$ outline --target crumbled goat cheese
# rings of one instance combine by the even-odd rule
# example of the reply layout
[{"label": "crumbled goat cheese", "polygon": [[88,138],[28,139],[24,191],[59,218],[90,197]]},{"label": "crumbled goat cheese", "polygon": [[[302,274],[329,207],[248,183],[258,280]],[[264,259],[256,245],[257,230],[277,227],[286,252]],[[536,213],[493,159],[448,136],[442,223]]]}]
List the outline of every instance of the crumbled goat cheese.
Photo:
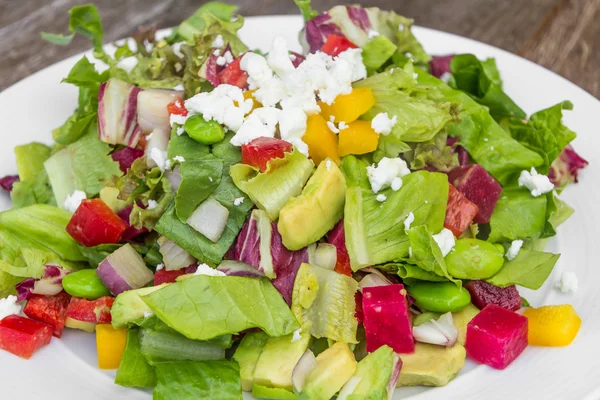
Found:
[{"label": "crumbled goat cheese", "polygon": [[164,269],[165,265],[162,263],[158,264],[156,267],[156,271],[160,271],[160,270]]},{"label": "crumbled goat cheese", "polygon": [[184,127],[181,126],[177,128],[176,133],[179,136],[183,135],[184,132],[185,134],[185,130]]},{"label": "crumbled goat cheese", "polygon": [[564,293],[575,293],[578,288],[578,279],[574,272],[568,272],[564,271],[566,272],[562,272],[560,279],[556,282],[555,287]]},{"label": "crumbled goat cheese", "polygon": [[393,191],[398,191],[402,186],[403,182],[401,178],[400,177],[396,177],[391,181],[391,185],[390,186]]},{"label": "crumbled goat cheese", "polygon": [[296,55],[292,54],[289,54],[289,58],[292,62],[296,60],[297,59]]},{"label": "crumbled goat cheese", "polygon": [[368,38],[371,39],[376,38],[374,37],[380,36],[380,33],[378,31],[371,29],[369,29],[368,34]]},{"label": "crumbled goat cheese", "polygon": [[174,87],[173,86],[173,90],[178,91],[184,91],[185,89],[183,85],[181,84],[179,84]]},{"label": "crumbled goat cheese", "polygon": [[249,89],[251,90],[259,88],[268,80],[273,77],[273,72],[269,66],[266,59],[261,55],[251,52],[247,52],[242,58],[240,64],[240,68],[248,73],[248,81]]},{"label": "crumbled goat cheese", "polygon": [[220,34],[219,34],[212,43],[211,46],[211,47],[216,48],[221,48],[225,46],[225,43],[222,35]]},{"label": "crumbled goat cheese", "polygon": [[[395,178],[400,178],[411,173],[405,161],[400,158],[390,158],[384,157],[378,164],[377,166],[373,165],[367,167],[367,175],[373,192],[377,193],[381,190],[391,185]],[[398,186],[398,181],[396,180],[394,185]]]},{"label": "crumbled goat cheese", "polygon": [[387,196],[383,194],[380,194],[376,196],[376,200],[380,202],[382,202],[386,201],[387,197]]},{"label": "crumbled goat cheese", "polygon": [[177,42],[172,45],[172,49],[175,55],[179,58],[184,58],[184,54],[181,51],[181,46],[186,43],[182,41],[181,42]]},{"label": "crumbled goat cheese", "polygon": [[412,212],[410,212],[404,222],[404,226],[405,230],[409,230],[411,226],[415,219],[414,213]]},{"label": "crumbled goat cheese", "polygon": [[513,240],[509,248],[506,252],[506,257],[508,260],[512,260],[517,256],[520,251],[520,250],[523,245],[523,240]]},{"label": "crumbled goat cheese", "polygon": [[179,155],[178,155],[173,158],[173,161],[177,161],[177,162],[181,163],[185,162],[185,160],[183,156]]},{"label": "crumbled goat cheese", "polygon": [[400,32],[404,31],[405,27],[404,24],[400,23],[402,24],[399,24],[398,29]]},{"label": "crumbled goat cheese", "polygon": [[299,329],[293,332],[293,336],[291,340],[291,343],[293,343],[301,340],[302,338],[301,333],[301,329]]},{"label": "crumbled goat cheese", "polygon": [[185,107],[189,113],[188,115],[201,114],[206,121],[214,120],[225,126],[230,130],[237,132],[244,122],[245,116],[252,109],[253,101],[250,99],[244,99],[242,90],[235,86],[227,84],[221,84],[212,91],[199,93],[185,101]]},{"label": "crumbled goat cheese", "polygon": [[150,210],[154,209],[158,207],[158,202],[152,199],[149,199],[147,209]]},{"label": "crumbled goat cheese", "polygon": [[520,176],[518,180],[518,184],[520,187],[524,186],[531,191],[531,194],[536,197],[549,192],[553,190],[554,186],[547,176],[538,174],[534,167],[532,167],[530,172],[525,170],[521,172]]},{"label": "crumbled goat cheese", "polygon": [[274,76],[263,83],[259,89],[255,91],[253,95],[256,99],[259,102],[265,107],[273,107],[282,100],[285,95],[285,89],[283,83],[278,77]]},{"label": "crumbled goat cheese", "polygon": [[234,205],[237,206],[241,205],[244,201],[245,200],[244,197],[239,197],[235,199],[234,200]]},{"label": "crumbled goat cheese", "polygon": [[171,114],[169,118],[170,125],[171,127],[176,124],[183,125],[184,125],[188,118],[188,116],[185,116],[177,114]]},{"label": "crumbled goat cheese", "polygon": [[278,120],[278,114],[282,111],[273,107],[262,107],[254,110],[246,119],[235,135],[231,138],[230,143],[235,146],[241,146],[248,143],[253,140],[260,137],[274,137]]},{"label": "crumbled goat cheese", "polygon": [[335,126],[334,122],[331,121],[327,121],[327,125],[328,127],[333,133],[337,134],[341,131]]},{"label": "crumbled goat cheese", "polygon": [[371,126],[376,133],[386,136],[390,134],[393,128],[397,122],[397,116],[394,115],[391,119],[387,112],[383,112],[376,115],[371,122]]},{"label": "crumbled goat cheese", "polygon": [[221,56],[219,56],[218,58],[217,56],[216,64],[220,66],[224,66],[226,65],[226,61],[225,57]]},{"label": "crumbled goat cheese", "polygon": [[17,314],[21,313],[21,305],[17,304],[17,297],[13,295],[9,295],[9,296],[0,300],[0,320],[10,315]]},{"label": "crumbled goat cheese", "polygon": [[130,72],[136,67],[138,63],[138,59],[134,56],[124,58],[118,62],[116,66],[120,69],[128,73],[132,73]]},{"label": "crumbled goat cheese", "polygon": [[267,60],[268,65],[276,75],[282,78],[295,70],[291,59],[286,41],[282,36],[276,36],[273,41],[271,49],[268,54],[266,61]]},{"label": "crumbled goat cheese", "polygon": [[76,211],[80,204],[83,200],[87,199],[87,195],[84,191],[76,190],[71,194],[68,194],[63,204],[63,208],[68,211],[72,213]]},{"label": "crumbled goat cheese", "polygon": [[349,128],[348,124],[344,121],[340,121],[338,125],[338,129],[341,131]]},{"label": "crumbled goat cheese", "polygon": [[212,268],[206,264],[202,263],[204,264],[199,264],[197,269],[194,274],[195,275],[199,275],[218,276],[226,276],[226,274],[221,271]]},{"label": "crumbled goat cheese", "polygon": [[446,228],[443,228],[438,234],[431,236],[438,245],[442,253],[443,257],[450,253],[450,251],[454,248],[455,244],[455,238],[453,232]]},{"label": "crumbled goat cheese", "polygon": [[300,108],[284,108],[279,115],[279,127],[281,138],[282,139],[291,143],[299,141],[305,133],[307,124],[307,114]]}]

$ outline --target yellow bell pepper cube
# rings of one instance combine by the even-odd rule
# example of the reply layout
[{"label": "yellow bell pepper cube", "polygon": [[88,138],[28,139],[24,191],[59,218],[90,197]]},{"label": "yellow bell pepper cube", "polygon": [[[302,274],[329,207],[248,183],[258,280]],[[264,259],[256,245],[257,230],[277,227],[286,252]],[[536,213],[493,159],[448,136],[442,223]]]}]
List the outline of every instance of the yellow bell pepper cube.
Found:
[{"label": "yellow bell pepper cube", "polygon": [[317,165],[322,161],[328,158],[339,164],[340,159],[337,151],[338,145],[338,138],[329,128],[325,119],[320,114],[315,114],[308,117],[306,131],[302,139],[308,146],[309,150],[309,154],[315,164]]},{"label": "yellow bell pepper cube", "polygon": [[322,101],[319,105],[321,109],[321,113],[328,121],[333,116],[336,123],[343,121],[347,123],[355,121],[362,115],[371,109],[375,103],[375,99],[370,88],[355,88],[351,93],[344,95],[339,95],[330,106]]},{"label": "yellow bell pepper cube", "polygon": [[377,149],[379,135],[375,132],[371,126],[371,122],[359,120],[349,123],[347,128],[340,131],[339,136],[338,152],[341,157],[351,154],[355,154],[357,155],[369,153]]},{"label": "yellow bell pepper cube", "polygon": [[546,306],[537,309],[533,308],[526,309],[523,315],[528,318],[528,341],[530,345],[543,346],[565,346],[570,344],[576,336],[580,328],[581,323],[581,319],[571,305],[567,304],[566,305]]},{"label": "yellow bell pepper cube", "polygon": [[254,92],[255,94],[256,90],[248,90],[244,92],[243,93],[244,100],[252,99],[251,100],[253,101],[253,105],[251,109],[248,113],[247,115],[251,113],[253,111],[258,108],[263,107],[261,103],[257,101],[255,97],[254,96]]},{"label": "yellow bell pepper cube", "polygon": [[111,324],[100,324],[96,326],[96,339],[98,358],[98,365],[100,369],[115,369],[119,367],[122,355],[126,344],[127,330],[117,330],[113,328]]}]

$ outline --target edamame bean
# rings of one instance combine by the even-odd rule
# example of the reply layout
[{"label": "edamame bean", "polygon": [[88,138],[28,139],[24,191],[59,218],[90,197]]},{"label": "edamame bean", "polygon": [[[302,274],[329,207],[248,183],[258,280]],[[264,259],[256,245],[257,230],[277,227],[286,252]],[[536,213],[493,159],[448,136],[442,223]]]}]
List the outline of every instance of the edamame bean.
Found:
[{"label": "edamame bean", "polygon": [[184,128],[188,135],[194,140],[202,144],[206,144],[207,145],[216,143],[222,140],[225,134],[224,130],[220,124],[213,120],[207,121],[200,115],[195,115],[188,118],[184,124]]},{"label": "edamame bean", "polygon": [[97,299],[103,296],[110,296],[111,294],[93,269],[85,269],[79,271],[73,272],[65,276],[62,281],[63,289],[69,294],[75,297],[91,300]]},{"label": "edamame bean", "polygon": [[463,287],[459,287],[455,284],[451,282],[431,282],[421,281],[407,287],[408,292],[415,300],[415,304],[423,310],[431,311],[440,313],[453,312],[460,310],[468,305],[471,301],[471,297],[468,291]]},{"label": "edamame bean", "polygon": [[504,252],[501,246],[501,250],[493,244],[482,240],[468,238],[457,240],[454,249],[446,256],[445,260],[448,272],[452,276],[459,279],[480,280],[489,278],[498,272],[502,267],[504,263]]}]

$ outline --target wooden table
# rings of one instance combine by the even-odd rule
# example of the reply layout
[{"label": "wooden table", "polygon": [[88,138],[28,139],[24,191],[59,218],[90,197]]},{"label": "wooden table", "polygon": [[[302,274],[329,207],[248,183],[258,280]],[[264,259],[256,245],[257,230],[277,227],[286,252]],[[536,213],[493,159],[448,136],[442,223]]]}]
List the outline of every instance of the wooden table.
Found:
[{"label": "wooden table", "polygon": [[[361,2],[365,6],[375,6],[396,11],[415,20],[417,24],[472,38],[496,46],[525,57],[554,71],[579,85],[594,95],[600,98],[600,4],[599,0],[366,0]],[[40,39],[39,32],[66,32],[68,18],[67,12],[70,7],[84,2],[73,0],[1,0],[0,5],[0,91],[36,71],[89,47],[89,42],[79,37],[67,48],[48,45]],[[106,42],[129,35],[140,24],[155,24],[161,28],[175,25],[190,14],[205,1],[189,0],[95,0],[103,18]],[[239,0],[230,2],[239,4],[242,15],[294,14],[298,12],[292,0]],[[313,0],[314,5],[321,12],[340,2],[333,0]]]}]

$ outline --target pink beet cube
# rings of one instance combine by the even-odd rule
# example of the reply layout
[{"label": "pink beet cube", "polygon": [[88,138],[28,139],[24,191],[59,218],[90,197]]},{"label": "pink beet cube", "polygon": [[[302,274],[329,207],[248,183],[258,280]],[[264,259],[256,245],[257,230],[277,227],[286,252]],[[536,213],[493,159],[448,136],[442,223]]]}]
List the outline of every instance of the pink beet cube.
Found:
[{"label": "pink beet cube", "polygon": [[415,346],[412,331],[412,326],[406,298],[407,292],[402,284],[395,284],[391,285],[363,288],[363,294],[362,304],[367,352],[373,352],[383,345],[388,345],[397,353],[413,353]]},{"label": "pink beet cube", "polygon": [[488,223],[499,199],[501,195],[502,189],[501,185],[481,166],[476,164],[466,165],[454,168],[448,175],[449,182],[468,199],[476,205],[479,210],[474,219],[474,223]]},{"label": "pink beet cube", "polygon": [[495,304],[509,310],[516,311],[520,309],[522,305],[522,300],[515,286],[513,285],[503,288],[491,284],[480,280],[474,280],[465,285],[465,287],[470,293],[472,302],[477,308],[482,309],[489,304]]},{"label": "pink beet cube", "polygon": [[466,342],[465,346],[468,355],[477,362],[499,369],[504,369],[521,354],[528,344],[528,321],[526,317],[494,304],[489,304],[467,324]]}]

